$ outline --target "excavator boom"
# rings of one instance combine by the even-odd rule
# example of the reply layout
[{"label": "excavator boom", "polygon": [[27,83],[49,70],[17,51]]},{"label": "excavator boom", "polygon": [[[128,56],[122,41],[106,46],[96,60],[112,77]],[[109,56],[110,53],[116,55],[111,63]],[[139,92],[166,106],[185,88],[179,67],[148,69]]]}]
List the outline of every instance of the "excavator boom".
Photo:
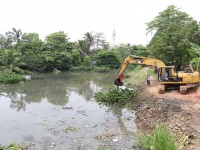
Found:
[{"label": "excavator boom", "polygon": [[177,72],[174,66],[167,66],[161,61],[157,59],[140,56],[136,56],[132,55],[127,57],[126,57],[121,64],[117,73],[114,84],[118,86],[122,86],[123,84],[124,75],[123,74],[124,70],[128,67],[129,64],[138,64],[148,66],[150,66],[158,70],[158,82],[160,83],[160,87],[158,91],[160,93],[164,93],[166,88],[170,86],[176,86],[180,87],[180,92],[182,93],[186,93],[188,88],[189,88],[189,85],[196,85],[200,83],[200,73],[194,70],[192,66],[192,64],[190,64],[189,70],[181,71]]},{"label": "excavator boom", "polygon": [[128,66],[130,64],[139,64],[143,65],[156,67],[160,68],[161,67],[165,67],[166,65],[161,61],[157,59],[144,57],[142,56],[136,56],[132,55],[127,57],[126,57],[120,66],[119,70],[117,74],[119,76],[121,75]]}]

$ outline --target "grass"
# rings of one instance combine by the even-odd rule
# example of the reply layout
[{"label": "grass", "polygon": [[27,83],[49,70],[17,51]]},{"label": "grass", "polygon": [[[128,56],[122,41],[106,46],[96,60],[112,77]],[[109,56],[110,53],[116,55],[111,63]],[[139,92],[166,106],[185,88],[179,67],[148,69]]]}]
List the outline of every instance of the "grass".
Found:
[{"label": "grass", "polygon": [[160,124],[159,126],[155,127],[155,128],[152,133],[153,134],[147,135],[146,135],[140,132],[138,135],[137,142],[136,144],[143,150],[147,150],[151,149],[156,150],[178,150],[177,146],[174,139],[171,134],[165,126],[166,125]]}]

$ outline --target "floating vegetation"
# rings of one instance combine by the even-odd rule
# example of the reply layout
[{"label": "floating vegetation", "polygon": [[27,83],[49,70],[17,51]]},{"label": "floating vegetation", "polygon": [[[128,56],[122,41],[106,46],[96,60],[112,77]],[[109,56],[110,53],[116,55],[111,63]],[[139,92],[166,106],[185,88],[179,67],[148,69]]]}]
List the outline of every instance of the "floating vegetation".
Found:
[{"label": "floating vegetation", "polygon": [[110,104],[118,106],[131,106],[132,103],[137,100],[137,93],[132,90],[125,88],[127,89],[121,90],[123,89],[119,90],[114,87],[110,87],[112,88],[109,88],[107,92],[99,92],[95,94],[95,96],[96,100],[102,103],[106,104]]},{"label": "floating vegetation", "polygon": [[26,145],[28,146],[23,147],[19,145],[14,142],[12,143],[7,147],[1,147],[0,145],[0,150],[24,150],[28,149],[31,145],[31,144]]},{"label": "floating vegetation", "polygon": [[68,133],[69,132],[75,132],[79,129],[77,128],[72,127],[68,127],[64,129],[64,132]]}]

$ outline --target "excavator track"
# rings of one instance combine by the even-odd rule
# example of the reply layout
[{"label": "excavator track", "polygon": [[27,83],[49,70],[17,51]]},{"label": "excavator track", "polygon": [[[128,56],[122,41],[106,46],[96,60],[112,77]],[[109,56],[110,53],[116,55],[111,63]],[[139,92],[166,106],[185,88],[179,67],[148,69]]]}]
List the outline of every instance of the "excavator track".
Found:
[{"label": "excavator track", "polygon": [[165,85],[159,85],[158,88],[158,93],[160,94],[164,94],[165,92]]},{"label": "excavator track", "polygon": [[188,89],[186,85],[182,85],[181,87],[180,85],[180,93],[183,94],[187,94],[187,89]]}]

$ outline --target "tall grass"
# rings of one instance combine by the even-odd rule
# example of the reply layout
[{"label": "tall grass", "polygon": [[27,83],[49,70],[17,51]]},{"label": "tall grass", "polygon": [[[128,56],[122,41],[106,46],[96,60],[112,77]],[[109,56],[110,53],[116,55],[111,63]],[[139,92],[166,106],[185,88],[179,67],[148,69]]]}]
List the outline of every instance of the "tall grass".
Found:
[{"label": "tall grass", "polygon": [[141,133],[138,134],[137,145],[144,150],[149,150],[151,147],[154,150],[178,150],[177,146],[174,139],[171,134],[163,124],[161,124],[153,130],[152,134],[148,135]]},{"label": "tall grass", "polygon": [[177,149],[174,138],[172,137],[170,133],[167,129],[162,123],[158,128],[155,129],[153,134],[154,134],[153,146],[155,150],[175,150]]}]

